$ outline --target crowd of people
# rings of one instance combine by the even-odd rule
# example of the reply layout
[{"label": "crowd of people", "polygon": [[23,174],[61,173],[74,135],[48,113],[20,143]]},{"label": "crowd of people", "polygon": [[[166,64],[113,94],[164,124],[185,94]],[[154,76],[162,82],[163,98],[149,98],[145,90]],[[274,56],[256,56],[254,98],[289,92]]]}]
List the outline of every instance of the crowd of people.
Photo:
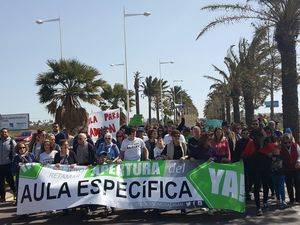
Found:
[{"label": "crowd of people", "polygon": [[[16,194],[18,185],[18,172],[20,163],[38,162],[42,164],[54,164],[58,166],[64,163],[71,166],[80,165],[92,165],[108,163],[119,163],[124,160],[190,160],[213,161],[217,163],[233,163],[242,160],[244,164],[246,202],[254,199],[257,210],[257,215],[262,215],[264,210],[268,208],[268,199],[276,196],[278,207],[283,208],[300,202],[300,147],[294,140],[291,132],[288,128],[283,134],[278,128],[278,123],[272,121],[266,122],[255,118],[249,128],[239,124],[229,124],[224,120],[222,127],[218,127],[211,131],[205,131],[203,125],[199,121],[192,127],[186,127],[184,117],[181,122],[177,128],[173,124],[161,125],[148,125],[137,127],[122,126],[114,138],[107,127],[102,129],[98,140],[94,143],[86,131],[79,132],[76,136],[72,136],[60,130],[58,123],[53,124],[51,133],[47,133],[43,130],[39,130],[34,134],[30,143],[20,142],[16,143],[9,135],[9,131],[5,128],[1,129],[0,150],[0,201],[5,202],[5,182],[7,182],[12,192]],[[287,190],[289,200],[286,204],[285,186]],[[261,205],[260,193],[263,189],[263,197]]]}]

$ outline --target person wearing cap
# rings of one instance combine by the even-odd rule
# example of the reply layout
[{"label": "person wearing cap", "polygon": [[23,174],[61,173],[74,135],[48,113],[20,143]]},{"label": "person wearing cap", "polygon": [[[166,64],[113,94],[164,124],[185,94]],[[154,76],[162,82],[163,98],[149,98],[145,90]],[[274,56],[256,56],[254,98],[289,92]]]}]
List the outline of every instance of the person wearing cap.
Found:
[{"label": "person wearing cap", "polygon": [[120,152],[118,146],[112,142],[112,134],[110,133],[106,133],[104,136],[104,142],[100,144],[96,151],[97,162],[98,160],[102,161],[101,159],[105,156],[108,160],[113,161],[115,161],[119,159]]},{"label": "person wearing cap", "polygon": [[122,142],[120,154],[121,159],[128,161],[130,161],[135,160],[133,161],[148,160],[149,158],[149,154],[148,150],[145,145],[145,142],[140,138],[136,137],[136,129],[132,127],[127,127],[125,133],[128,137]]},{"label": "person wearing cap", "polygon": [[273,135],[278,138],[280,138],[282,136],[282,132],[278,129],[278,122],[273,121],[269,121],[268,126],[272,131]]},{"label": "person wearing cap", "polygon": [[147,135],[145,135],[145,128],[141,126],[140,128],[139,126],[136,132],[136,137],[140,138],[145,142],[149,139]]}]

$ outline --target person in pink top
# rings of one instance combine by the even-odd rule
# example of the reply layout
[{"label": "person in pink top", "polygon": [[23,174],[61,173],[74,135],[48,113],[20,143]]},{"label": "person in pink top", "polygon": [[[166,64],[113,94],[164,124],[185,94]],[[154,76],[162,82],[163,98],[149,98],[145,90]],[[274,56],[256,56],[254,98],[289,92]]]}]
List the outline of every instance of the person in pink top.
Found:
[{"label": "person in pink top", "polygon": [[213,161],[220,163],[227,163],[231,162],[231,157],[229,145],[227,138],[224,135],[222,128],[217,128],[214,130],[214,134],[213,139],[211,143],[212,148],[214,148],[216,152],[215,160]]}]

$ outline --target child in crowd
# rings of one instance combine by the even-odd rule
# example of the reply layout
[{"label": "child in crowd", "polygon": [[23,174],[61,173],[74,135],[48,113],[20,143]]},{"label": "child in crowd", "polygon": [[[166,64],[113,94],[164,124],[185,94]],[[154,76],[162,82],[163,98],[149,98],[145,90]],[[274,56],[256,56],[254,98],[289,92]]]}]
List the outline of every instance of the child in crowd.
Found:
[{"label": "child in crowd", "polygon": [[156,144],[156,146],[153,151],[154,151],[154,159],[158,160],[161,159],[162,159],[161,154],[165,147],[164,142],[162,137],[158,137]]},{"label": "child in crowd", "polygon": [[272,154],[271,174],[271,176],[278,204],[280,208],[284,208],[286,207],[285,198],[285,192],[284,185],[285,179],[283,171],[283,160],[281,155],[280,154],[280,150],[278,146],[277,145]]}]

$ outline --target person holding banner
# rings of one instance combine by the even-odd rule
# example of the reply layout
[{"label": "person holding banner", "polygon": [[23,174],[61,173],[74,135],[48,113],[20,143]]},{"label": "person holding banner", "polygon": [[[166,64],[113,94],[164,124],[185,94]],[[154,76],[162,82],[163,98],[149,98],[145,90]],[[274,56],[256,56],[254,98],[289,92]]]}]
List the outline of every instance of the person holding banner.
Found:
[{"label": "person holding banner", "polygon": [[39,157],[39,162],[44,165],[49,164],[53,164],[55,154],[59,151],[54,150],[52,145],[51,144],[50,140],[48,140],[46,139],[42,145],[42,148],[41,153]]},{"label": "person holding banner", "polygon": [[185,143],[185,142],[180,141],[181,134],[180,133],[178,130],[173,130],[171,134],[172,138],[172,141],[168,144],[165,147],[162,153],[162,155],[164,155],[166,159],[171,160],[173,160],[184,159],[186,155],[187,151],[187,147]]},{"label": "person holding banner", "polygon": [[112,143],[112,134],[110,133],[106,133],[104,137],[104,139],[105,141],[99,145],[98,149],[96,151],[96,155],[97,161],[99,161],[101,157],[101,156],[106,155],[107,159],[113,162],[114,162],[118,161],[120,153],[119,150],[118,146],[116,144]]},{"label": "person holding banner", "polygon": [[146,146],[149,152],[149,159],[155,159],[154,153],[154,149],[156,146],[157,137],[158,135],[156,130],[154,129],[150,129],[148,132],[148,139],[145,143]]},{"label": "person holding banner", "polygon": [[60,164],[64,164],[73,166],[77,164],[78,162],[76,154],[72,151],[69,150],[69,145],[67,140],[65,140],[61,142],[61,151],[55,154],[54,161],[54,165],[55,163],[58,168]]},{"label": "person holding banner", "polygon": [[81,133],[79,134],[77,139],[78,143],[73,151],[75,152],[77,159],[79,165],[92,165],[96,162],[95,157],[94,146],[87,141],[87,137],[85,133]]},{"label": "person holding banner", "polygon": [[231,162],[231,152],[229,147],[229,143],[227,139],[224,135],[222,128],[218,127],[219,128],[215,128],[212,143],[212,147],[215,149],[216,153],[216,162],[221,163],[227,163]]},{"label": "person holding banner", "polygon": [[127,161],[136,160],[140,161],[141,160],[147,160],[149,159],[148,150],[145,145],[145,142],[141,139],[136,137],[136,129],[132,127],[128,127],[125,132],[125,133],[127,136],[127,138],[122,142],[120,155],[123,160]]},{"label": "person holding banner", "polygon": [[[29,152],[27,145],[26,146],[25,142],[19,142],[16,146],[15,150],[16,154],[13,158],[12,165],[12,170],[14,175],[16,175],[16,180],[15,184],[16,188],[16,194],[18,190],[19,178],[19,174],[20,166],[21,164],[30,163],[34,162],[34,156],[33,154]],[[17,194],[16,197],[17,199]]]}]

